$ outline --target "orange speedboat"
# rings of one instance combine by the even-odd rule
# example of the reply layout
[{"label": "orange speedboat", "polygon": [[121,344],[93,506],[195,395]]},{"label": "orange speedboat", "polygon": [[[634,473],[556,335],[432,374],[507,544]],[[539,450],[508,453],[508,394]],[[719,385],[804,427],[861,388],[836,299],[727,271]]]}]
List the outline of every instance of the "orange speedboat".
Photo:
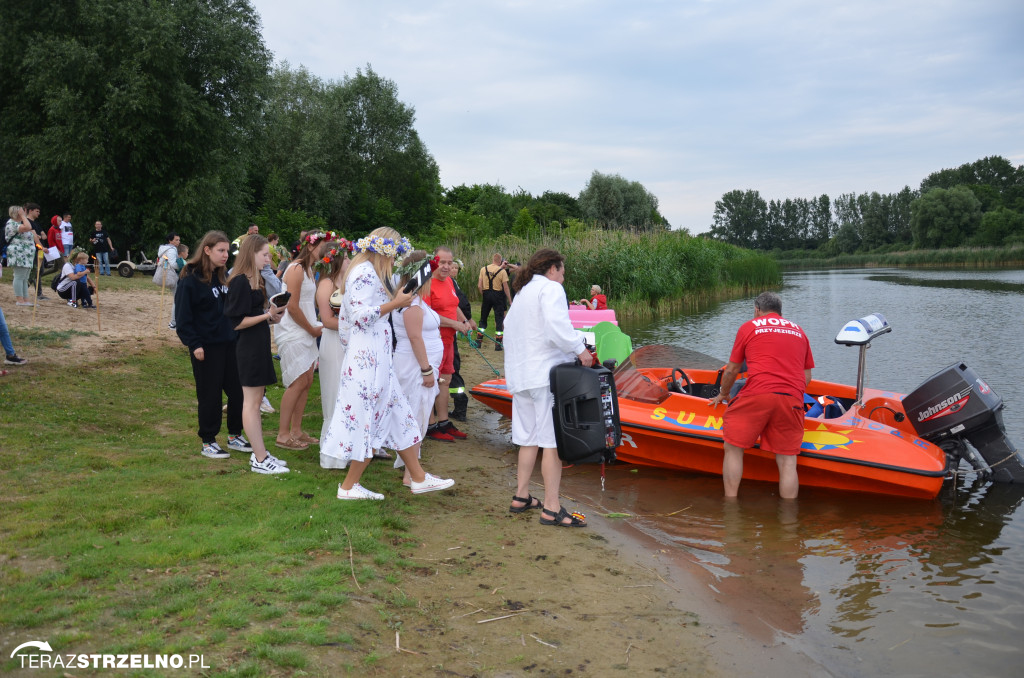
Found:
[{"label": "orange speedboat", "polygon": [[[957,422],[958,414],[976,415],[973,409],[986,393],[998,400],[985,383],[971,373],[966,378],[974,395],[966,394],[962,382],[948,383],[950,375],[970,368],[955,365],[936,375],[915,391],[915,409],[904,409],[904,395],[865,387],[859,374],[857,387],[812,379],[804,399],[808,406],[803,442],[798,461],[800,485],[919,498],[935,498],[949,472],[963,457],[982,473],[990,473],[996,481],[1024,482],[1024,462],[1002,431],[1001,401],[991,406],[986,421]],[[725,407],[712,408],[707,400],[718,393],[723,371],[687,367],[687,353],[668,346],[656,345],[638,348],[614,372],[622,439],[614,454],[619,461],[671,469],[721,474],[723,457],[722,423]],[[779,481],[774,455],[756,447],[746,450],[743,469],[744,480]],[[472,397],[507,416],[511,416],[511,398],[502,379],[493,379],[470,390]],[[941,431],[931,425],[931,441],[922,437],[917,428],[928,428],[929,421],[940,421]],[[1011,462],[995,469],[988,466],[997,457],[1005,461],[1008,453]],[[983,454],[967,449],[963,435]],[[983,438],[971,437],[980,430]]]}]

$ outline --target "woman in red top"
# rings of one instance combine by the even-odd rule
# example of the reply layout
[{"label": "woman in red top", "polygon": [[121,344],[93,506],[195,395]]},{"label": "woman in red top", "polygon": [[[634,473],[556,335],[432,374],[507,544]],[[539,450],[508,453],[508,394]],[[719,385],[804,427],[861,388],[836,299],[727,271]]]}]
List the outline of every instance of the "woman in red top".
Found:
[{"label": "woman in red top", "polygon": [[590,292],[591,298],[589,301],[585,299],[581,299],[578,303],[585,306],[590,310],[607,310],[607,305],[606,296],[603,294],[600,286],[595,284],[591,286]]}]

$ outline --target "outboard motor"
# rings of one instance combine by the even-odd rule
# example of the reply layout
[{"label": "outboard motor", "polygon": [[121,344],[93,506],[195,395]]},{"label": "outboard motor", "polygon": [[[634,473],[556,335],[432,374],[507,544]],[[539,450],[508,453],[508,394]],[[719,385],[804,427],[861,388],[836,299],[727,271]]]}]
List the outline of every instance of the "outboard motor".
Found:
[{"label": "outboard motor", "polygon": [[[1002,418],[1003,401],[973,370],[961,362],[947,367],[931,377],[903,399],[903,407],[918,435],[946,451],[952,471],[963,457],[979,472],[997,482],[1024,483],[1024,458],[1006,434]],[[974,450],[967,448],[965,440],[973,446]]]}]

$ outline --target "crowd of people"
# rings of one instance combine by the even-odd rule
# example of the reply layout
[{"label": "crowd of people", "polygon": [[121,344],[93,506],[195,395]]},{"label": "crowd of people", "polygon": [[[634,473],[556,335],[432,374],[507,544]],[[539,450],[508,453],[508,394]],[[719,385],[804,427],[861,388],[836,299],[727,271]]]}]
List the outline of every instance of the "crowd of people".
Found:
[{"label": "crowd of people", "polygon": [[[409,241],[391,228],[379,228],[354,242],[323,231],[304,233],[290,255],[279,248],[277,237],[263,238],[255,226],[231,243],[223,232],[208,232],[181,272],[175,295],[176,332],[190,352],[196,386],[201,454],[220,459],[230,454],[216,443],[226,408],[229,449],[250,452],[250,470],[265,474],[289,473],[288,462],[269,452],[265,443],[259,409],[267,386],[277,381],[272,358],[279,357],[284,392],[279,407],[279,424],[272,445],[277,451],[300,452],[317,446],[321,468],[345,470],[336,494],[340,500],[384,500],[383,494],[363,485],[364,472],[374,460],[389,460],[414,495],[451,488],[456,481],[428,473],[419,460],[425,438],[452,443],[469,437],[450,420],[466,415],[465,390],[459,371],[457,334],[471,335],[478,328],[466,298],[453,278],[463,265],[445,245],[431,253],[413,249]],[[571,328],[563,286],[564,258],[553,250],[540,250],[518,274],[497,254],[479,279],[503,296],[489,295],[497,324],[497,346],[506,350],[506,369],[513,400],[513,442],[520,446],[516,491],[508,510],[514,514],[538,508],[542,525],[584,527],[584,516],[567,512],[559,502],[561,463],[558,459],[546,375],[553,364],[579,357],[586,365],[591,361],[581,333]],[[311,385],[319,372],[323,427],[314,436],[302,428]],[[538,457],[545,488],[543,500],[531,496],[528,486]],[[508,318],[518,320],[506,335],[503,318],[509,303]],[[233,268],[226,268],[232,251],[236,252]]]},{"label": "crowd of people", "polygon": [[[520,270],[497,254],[480,270],[478,288],[485,300],[479,328],[455,277],[463,265],[445,245],[431,253],[416,249],[394,229],[380,228],[353,242],[324,231],[305,232],[290,253],[274,233],[265,239],[254,225],[233,241],[222,231],[206,232],[192,253],[176,233],[169,233],[158,251],[154,282],[174,291],[169,325],[188,349],[195,386],[200,455],[212,459],[227,459],[232,451],[249,453],[250,470],[262,474],[288,474],[288,462],[271,453],[265,441],[261,412],[274,411],[265,389],[279,380],[273,359],[278,358],[284,388],[273,446],[276,452],[300,452],[316,445],[322,468],[346,470],[336,495],[343,500],[382,500],[384,495],[360,484],[372,460],[391,460],[414,495],[452,488],[456,481],[427,473],[420,461],[420,449],[425,438],[451,443],[468,438],[451,419],[465,420],[468,400],[460,373],[457,335],[484,334],[491,311],[495,317],[495,350],[507,350],[506,365],[513,402],[513,442],[520,446],[517,489],[509,509],[513,514],[539,508],[543,525],[585,526],[582,515],[567,513],[558,500],[561,466],[557,454],[546,375],[552,364],[578,357],[589,365],[590,354],[568,320],[563,257],[553,250],[541,250]],[[76,308],[93,308],[94,275],[109,275],[114,244],[99,220],[89,240],[98,261],[92,272],[87,252],[75,247],[70,213],[53,219],[45,235],[34,227],[38,206],[11,206],[5,233],[17,304],[31,304],[28,287],[38,248],[55,248],[62,261],[56,292]],[[314,436],[303,429],[305,408],[318,371],[324,425]],[[0,335],[8,365],[25,363],[16,354],[1,310]],[[529,494],[529,482],[538,456],[545,485],[543,502]],[[225,449],[218,442],[226,412],[227,426]],[[518,321],[505,333],[505,315]]]}]

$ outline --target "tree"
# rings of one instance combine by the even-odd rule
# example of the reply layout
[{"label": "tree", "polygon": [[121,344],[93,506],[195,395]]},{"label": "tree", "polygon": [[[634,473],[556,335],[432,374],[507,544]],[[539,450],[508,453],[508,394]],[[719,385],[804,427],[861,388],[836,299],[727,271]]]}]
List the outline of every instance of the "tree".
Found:
[{"label": "tree", "polygon": [[9,39],[0,44],[0,76],[8,94],[0,105],[0,185],[4,194],[31,197],[54,211],[69,209],[87,223],[99,217],[109,224],[116,240],[127,246],[151,243],[171,227],[191,240],[209,228],[236,230],[247,215],[247,137],[254,123],[270,57],[262,42],[258,17],[246,0],[179,0],[175,2],[149,2],[145,0],[100,0],[70,3],[23,0],[5,4],[5,26]]},{"label": "tree", "polygon": [[1009,238],[1024,236],[1024,214],[1015,211],[1004,207],[999,207],[983,215],[973,243],[980,246],[1000,246],[1006,244]]},{"label": "tree", "polygon": [[[415,110],[398,100],[396,83],[380,76],[368,65],[365,71],[357,70],[356,76],[345,79],[347,121],[350,127],[350,149],[356,160],[354,202],[350,213],[351,227],[369,230],[382,225],[397,226],[413,235],[424,232],[434,223],[441,197],[439,168],[414,129]],[[386,197],[386,205],[380,201]]]},{"label": "tree", "polygon": [[823,194],[816,199],[812,199],[809,208],[809,222],[808,247],[820,247],[830,239],[834,233],[834,226],[831,213],[831,203],[828,194]]},{"label": "tree", "polygon": [[950,189],[933,188],[911,203],[911,226],[915,248],[933,248],[954,247],[962,245],[973,235],[981,221],[981,208],[980,203],[971,190],[964,186],[956,186]]},{"label": "tree", "polygon": [[[351,129],[347,122],[346,99],[340,84],[322,81],[304,68],[292,69],[286,62],[272,71],[267,86],[260,121],[254,166],[251,171],[257,195],[262,195],[262,206],[274,213],[278,210],[301,210],[322,215],[329,223],[339,225],[349,222],[348,212],[353,190],[356,162],[350,148]],[[274,196],[286,195],[284,204],[270,204]]]},{"label": "tree", "polygon": [[723,195],[721,200],[716,201],[710,236],[741,247],[756,248],[761,244],[767,218],[767,204],[756,190],[733,190]]},{"label": "tree", "polygon": [[580,208],[585,218],[596,222],[604,228],[647,230],[658,228],[664,228],[667,223],[658,212],[658,199],[638,182],[630,182],[618,175],[605,175],[595,170],[586,186],[581,192],[578,200]]}]

